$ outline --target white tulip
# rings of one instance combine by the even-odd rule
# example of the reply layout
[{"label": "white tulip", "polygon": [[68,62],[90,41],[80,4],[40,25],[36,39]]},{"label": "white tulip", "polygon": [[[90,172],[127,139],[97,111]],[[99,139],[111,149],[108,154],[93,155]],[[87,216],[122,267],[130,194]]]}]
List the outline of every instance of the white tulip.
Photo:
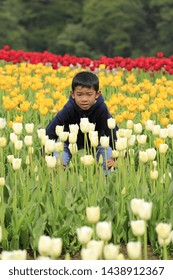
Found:
[{"label": "white tulip", "polygon": [[26,135],[24,138],[24,142],[27,147],[32,146],[33,142],[33,139],[31,135]]},{"label": "white tulip", "polygon": [[86,212],[87,220],[90,222],[88,223],[94,224],[98,222],[100,218],[100,207],[98,206],[94,207],[94,206],[90,207],[88,207],[86,208]]},{"label": "white tulip", "polygon": [[139,236],[140,236],[144,235],[145,231],[145,224],[144,220],[134,220],[136,221],[131,221],[131,228],[134,235],[138,237]]},{"label": "white tulip", "polygon": [[165,154],[166,153],[168,149],[168,145],[166,144],[160,144],[159,146],[159,150],[160,154]]},{"label": "white tulip", "polygon": [[1,260],[26,260],[27,258],[27,251],[25,250],[15,250],[11,251],[2,251],[1,256]]},{"label": "white tulip", "polygon": [[38,138],[40,139],[46,135],[46,130],[44,129],[38,129],[37,132]]},{"label": "white tulip", "polygon": [[47,140],[49,140],[49,136],[47,135],[43,135],[40,137],[41,143],[44,147],[45,145]]},{"label": "white tulip", "polygon": [[131,209],[134,215],[139,215],[139,209],[143,203],[145,201],[143,199],[139,199],[135,198],[133,199],[132,199],[130,203]]},{"label": "white tulip", "polygon": [[156,170],[151,170],[150,173],[150,178],[153,180],[157,180],[158,176],[158,171]]},{"label": "white tulip", "polygon": [[13,159],[14,159],[14,155],[8,155],[7,158],[8,162],[11,163],[12,163]]},{"label": "white tulip", "polygon": [[112,150],[112,157],[114,158],[118,158],[119,156],[119,151],[115,150]]},{"label": "white tulip", "polygon": [[90,249],[96,249],[98,252],[98,257],[101,258],[103,253],[104,241],[102,240],[90,240],[87,244],[87,248]]},{"label": "white tulip", "polygon": [[136,139],[136,135],[131,135],[131,136],[127,141],[128,148],[129,147],[133,147],[135,145]]},{"label": "white tulip", "polygon": [[51,240],[51,244],[49,254],[52,258],[57,258],[61,255],[62,251],[62,238],[52,238]]},{"label": "white tulip", "polygon": [[146,144],[147,136],[148,135],[137,135],[137,140],[138,144],[142,145]]},{"label": "white tulip", "polygon": [[103,222],[98,222],[96,225],[96,233],[99,238],[105,241],[107,241],[111,239],[112,235],[112,223],[110,222],[105,221]]},{"label": "white tulip", "polygon": [[4,177],[0,177],[0,186],[4,186],[5,184],[5,178]]},{"label": "white tulip", "polygon": [[98,260],[99,256],[98,250],[97,249],[93,249],[92,247],[92,249],[88,248],[82,248],[81,251],[81,259],[84,260]]},{"label": "white tulip", "polygon": [[48,139],[45,143],[45,149],[46,153],[51,153],[55,151],[55,141],[50,139]]},{"label": "white tulip", "polygon": [[128,242],[127,245],[127,249],[128,257],[132,260],[139,260],[141,256],[141,248],[142,250],[141,242],[137,241],[135,242]]},{"label": "white tulip", "polygon": [[153,161],[155,159],[157,151],[156,153],[156,150],[153,148],[148,148],[146,151],[148,158],[149,161]]},{"label": "white tulip", "polygon": [[109,129],[114,129],[116,126],[116,120],[112,118],[109,118],[107,121],[107,122]]},{"label": "white tulip", "polygon": [[18,151],[22,149],[23,145],[23,141],[21,140],[16,140],[14,144],[15,150],[17,150]]},{"label": "white tulip", "polygon": [[69,134],[69,132],[63,131],[59,133],[59,138],[61,142],[63,142],[67,141]]},{"label": "white tulip", "polygon": [[95,131],[95,124],[93,123],[89,123],[89,131],[87,132],[94,131]]},{"label": "white tulip", "polygon": [[124,151],[127,147],[127,138],[119,138],[118,140],[117,138],[116,145],[116,150],[120,152],[120,151]]},{"label": "white tulip", "polygon": [[7,143],[7,139],[4,137],[0,137],[0,147],[3,148],[5,147]]},{"label": "white tulip", "polygon": [[168,127],[168,137],[172,139],[173,137],[173,125],[172,127]]},{"label": "white tulip", "polygon": [[134,133],[137,134],[141,134],[142,132],[142,130],[143,128],[141,123],[136,123],[138,124],[134,124],[133,129],[134,129]]},{"label": "white tulip", "polygon": [[20,158],[13,158],[12,163],[13,170],[19,170],[21,166],[22,159]]},{"label": "white tulip", "polygon": [[167,239],[169,236],[171,232],[172,225],[167,223],[159,223],[158,225],[157,223],[156,230],[156,231],[159,237],[163,239]]},{"label": "white tulip", "polygon": [[148,131],[152,131],[152,129],[154,125],[154,121],[152,120],[147,120],[145,123],[145,129]]},{"label": "white tulip", "polygon": [[80,126],[80,130],[84,133],[88,133],[90,130],[89,119],[87,118],[81,118],[79,126]]},{"label": "white tulip", "polygon": [[55,151],[58,152],[62,152],[64,149],[64,143],[62,142],[56,142],[55,145]]},{"label": "white tulip", "polygon": [[160,130],[160,125],[153,125],[152,130],[152,134],[155,136],[159,136]]},{"label": "white tulip", "polygon": [[68,147],[70,151],[71,154],[73,155],[77,153],[78,151],[78,147],[76,143],[74,144],[69,144]]},{"label": "white tulip", "polygon": [[171,234],[168,238],[164,239],[162,239],[159,235],[158,238],[158,242],[160,246],[165,246],[166,244],[166,246],[170,244],[171,240]]},{"label": "white tulip", "polygon": [[14,144],[17,139],[18,139],[17,135],[14,133],[10,133],[10,141]]},{"label": "white tulip", "polygon": [[148,157],[147,152],[143,151],[139,151],[139,161],[144,162],[142,163],[146,163],[148,161]]},{"label": "white tulip", "polygon": [[133,129],[134,125],[133,121],[131,120],[127,120],[126,124],[126,128],[129,129]]},{"label": "white tulip", "polygon": [[55,128],[56,135],[59,136],[60,132],[63,132],[64,130],[64,126],[57,125]]},{"label": "white tulip", "polygon": [[85,155],[84,154],[83,159],[82,161],[84,165],[88,166],[92,165],[95,161],[94,157],[91,155]]},{"label": "white tulip", "polygon": [[106,149],[107,148],[109,147],[109,137],[105,136],[101,136],[100,139],[100,143],[102,147]]},{"label": "white tulip", "polygon": [[26,123],[25,125],[25,129],[28,134],[32,134],[34,129],[34,123]]},{"label": "white tulip", "polygon": [[38,251],[40,255],[45,256],[49,256],[50,251],[52,243],[51,240],[52,239],[48,236],[43,235],[41,236],[40,237],[38,243]]},{"label": "white tulip", "polygon": [[87,226],[84,226],[80,228],[77,228],[76,233],[77,233],[77,237],[80,244],[87,244],[91,239],[93,234],[93,230],[92,228]]},{"label": "white tulip", "polygon": [[78,124],[73,124],[69,125],[69,127],[70,133],[74,133],[78,134],[79,126]]},{"label": "white tulip", "polygon": [[139,209],[139,217],[144,220],[149,220],[151,218],[152,210],[152,206],[153,206],[152,202],[146,202],[144,201],[141,205]]},{"label": "white tulip", "polygon": [[70,132],[69,135],[69,143],[74,144],[77,142],[77,133],[75,132]]},{"label": "white tulip", "polygon": [[0,118],[0,130],[4,129],[6,125],[6,119],[2,118]]},{"label": "white tulip", "polygon": [[97,147],[99,143],[99,141],[98,136],[94,137],[96,136],[91,136],[90,138],[91,146],[93,147]]},{"label": "white tulip", "polygon": [[55,168],[56,164],[56,157],[54,156],[47,156],[46,154],[45,158],[47,165],[47,167],[51,168]]},{"label": "white tulip", "polygon": [[116,260],[118,258],[120,247],[119,245],[115,245],[112,243],[108,243],[110,244],[105,245],[103,251],[104,259],[109,260]]},{"label": "white tulip", "polygon": [[166,139],[168,136],[168,129],[167,128],[164,128],[160,129],[159,137],[163,139]]},{"label": "white tulip", "polygon": [[13,132],[17,135],[21,135],[22,133],[23,128],[23,124],[21,123],[13,123],[12,128],[13,128]]}]

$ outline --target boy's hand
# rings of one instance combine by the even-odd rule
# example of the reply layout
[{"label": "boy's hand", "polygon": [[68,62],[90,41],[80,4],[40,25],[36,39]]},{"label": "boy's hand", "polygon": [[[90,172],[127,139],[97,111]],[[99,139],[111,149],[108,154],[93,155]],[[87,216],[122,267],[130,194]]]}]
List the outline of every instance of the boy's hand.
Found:
[{"label": "boy's hand", "polygon": [[109,158],[107,161],[107,166],[109,170],[111,167],[114,167],[115,169],[116,165],[115,160],[113,158]]}]

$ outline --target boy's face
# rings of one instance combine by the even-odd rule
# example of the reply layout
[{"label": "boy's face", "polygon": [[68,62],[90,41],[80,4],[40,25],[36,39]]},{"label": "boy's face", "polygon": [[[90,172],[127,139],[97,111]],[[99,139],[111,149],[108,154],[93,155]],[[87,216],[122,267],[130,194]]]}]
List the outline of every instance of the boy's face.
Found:
[{"label": "boy's face", "polygon": [[77,86],[74,91],[70,91],[72,92],[70,93],[72,97],[75,101],[78,106],[83,110],[87,110],[91,108],[94,104],[96,99],[99,97],[100,93],[100,91],[96,92],[94,88],[89,88],[78,86]]}]

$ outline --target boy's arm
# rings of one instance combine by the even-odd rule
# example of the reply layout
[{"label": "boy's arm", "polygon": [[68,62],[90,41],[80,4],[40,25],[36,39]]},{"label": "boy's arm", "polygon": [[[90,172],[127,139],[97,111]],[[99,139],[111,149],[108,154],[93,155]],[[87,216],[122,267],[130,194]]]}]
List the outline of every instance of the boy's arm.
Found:
[{"label": "boy's arm", "polygon": [[48,125],[46,128],[46,135],[47,135],[50,137],[48,138],[56,141],[58,138],[58,136],[56,134],[56,126],[58,125],[62,126],[66,124],[68,124],[69,120],[69,111],[67,107],[65,105],[64,108],[56,114],[56,115]]}]

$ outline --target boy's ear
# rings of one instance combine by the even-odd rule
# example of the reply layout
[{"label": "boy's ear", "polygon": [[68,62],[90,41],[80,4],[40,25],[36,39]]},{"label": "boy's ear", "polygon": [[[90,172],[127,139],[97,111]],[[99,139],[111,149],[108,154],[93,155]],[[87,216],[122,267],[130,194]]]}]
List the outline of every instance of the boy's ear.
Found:
[{"label": "boy's ear", "polygon": [[73,99],[74,99],[74,92],[72,91],[70,91],[70,94]]},{"label": "boy's ear", "polygon": [[101,92],[100,90],[96,92],[96,98],[98,98],[100,96]]}]

